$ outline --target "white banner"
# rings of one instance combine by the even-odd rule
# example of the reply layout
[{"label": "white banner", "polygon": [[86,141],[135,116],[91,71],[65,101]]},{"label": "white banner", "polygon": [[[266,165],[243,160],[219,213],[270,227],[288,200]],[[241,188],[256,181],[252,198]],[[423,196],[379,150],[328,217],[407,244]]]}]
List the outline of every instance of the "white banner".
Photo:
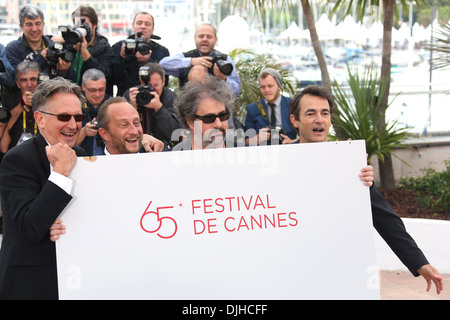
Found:
[{"label": "white banner", "polygon": [[88,160],[80,158],[71,174],[74,181],[74,198],[61,216],[68,230],[57,242],[58,279],[60,299],[379,299],[378,272],[375,255],[369,191],[359,179],[359,172],[366,164],[364,141],[351,141],[190,151],[180,151],[146,154],[102,156]]}]

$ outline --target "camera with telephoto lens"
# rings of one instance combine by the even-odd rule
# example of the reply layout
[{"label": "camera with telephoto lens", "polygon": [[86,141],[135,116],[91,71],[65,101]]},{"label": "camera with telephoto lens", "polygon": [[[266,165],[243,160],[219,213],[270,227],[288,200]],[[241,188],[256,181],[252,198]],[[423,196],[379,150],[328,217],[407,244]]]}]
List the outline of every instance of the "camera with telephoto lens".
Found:
[{"label": "camera with telephoto lens", "polygon": [[73,61],[75,57],[75,53],[73,49],[65,49],[64,45],[60,43],[53,43],[47,50],[46,58],[49,65],[54,66],[58,63],[60,57],[61,58],[67,62],[71,62]]},{"label": "camera with telephoto lens", "polygon": [[143,37],[142,39],[142,33],[138,32],[140,33],[137,33],[137,37],[134,39],[126,39],[125,42],[125,53],[127,56],[136,54],[136,52],[138,52],[142,55],[146,55],[150,52],[150,48],[148,43],[147,42]]},{"label": "camera with telephoto lens", "polygon": [[233,69],[233,65],[229,62],[227,61],[227,57],[226,55],[215,50],[214,49],[212,56],[212,67],[208,69],[209,73],[213,75],[214,74],[213,69],[215,63],[219,68],[219,69],[224,75],[228,76],[232,73]]},{"label": "camera with telephoto lens", "polygon": [[152,100],[153,96],[153,95],[150,93],[155,91],[154,87],[153,86],[149,84],[150,78],[149,68],[148,66],[144,66],[139,68],[139,77],[140,79],[143,83],[144,84],[138,87],[138,91],[139,91],[136,97],[136,101],[138,106],[142,106],[146,105]]},{"label": "camera with telephoto lens", "polygon": [[61,33],[66,43],[70,45],[74,45],[83,41],[83,36],[87,42],[91,41],[92,37],[92,31],[89,25],[85,22],[85,18],[80,18],[80,22],[72,28],[68,26],[62,25],[58,26],[58,29]]}]

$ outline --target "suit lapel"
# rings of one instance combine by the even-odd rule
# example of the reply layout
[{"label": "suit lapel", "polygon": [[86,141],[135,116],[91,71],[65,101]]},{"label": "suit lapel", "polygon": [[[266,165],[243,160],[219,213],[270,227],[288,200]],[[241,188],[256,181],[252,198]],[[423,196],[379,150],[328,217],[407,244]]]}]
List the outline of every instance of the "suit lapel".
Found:
[{"label": "suit lapel", "polygon": [[48,145],[44,137],[40,134],[38,134],[34,139],[34,143],[36,148],[36,152],[39,158],[42,168],[45,173],[45,175],[47,178],[50,174],[50,164],[46,154],[45,147]]}]

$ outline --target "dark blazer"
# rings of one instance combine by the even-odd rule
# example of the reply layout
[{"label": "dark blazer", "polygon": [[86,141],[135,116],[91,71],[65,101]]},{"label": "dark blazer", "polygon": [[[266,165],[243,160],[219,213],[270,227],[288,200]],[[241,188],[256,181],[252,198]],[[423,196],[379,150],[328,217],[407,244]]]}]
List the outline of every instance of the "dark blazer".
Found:
[{"label": "dark blazer", "polygon": [[[45,152],[46,141],[39,133],[37,136],[8,151],[0,166],[0,193],[3,212],[3,236],[0,254],[0,299],[58,299],[55,244],[50,239],[49,228],[67,205],[72,197],[59,187],[48,180],[50,173],[50,165]],[[78,147],[74,147],[78,155],[85,155],[85,151]]]},{"label": "dark blazer", "polygon": [[[424,265],[429,264],[427,259],[412,237],[408,233],[402,220],[393,210],[387,201],[379,192],[374,181],[374,183],[370,188],[370,196],[372,216],[373,226],[391,249],[394,253],[414,276],[419,276],[418,269]],[[299,141],[293,143],[299,143]]]},{"label": "dark blazer", "polygon": [[[251,129],[255,129],[257,134],[261,128],[269,127],[270,123],[264,119],[259,110],[255,102],[247,106],[247,112],[245,120],[245,126],[246,130]],[[287,136],[292,139],[296,139],[297,133],[295,129],[291,126],[289,114],[289,103],[291,99],[289,97],[281,96],[281,104],[282,126],[285,131]],[[261,102],[267,113],[268,110],[264,99],[260,99]]]},{"label": "dark blazer", "polygon": [[403,222],[394,212],[387,201],[379,192],[374,182],[370,189],[371,204],[373,224],[377,231],[396,255],[414,276],[419,276],[418,269],[424,265],[429,263],[421,250],[411,236],[407,232]]}]

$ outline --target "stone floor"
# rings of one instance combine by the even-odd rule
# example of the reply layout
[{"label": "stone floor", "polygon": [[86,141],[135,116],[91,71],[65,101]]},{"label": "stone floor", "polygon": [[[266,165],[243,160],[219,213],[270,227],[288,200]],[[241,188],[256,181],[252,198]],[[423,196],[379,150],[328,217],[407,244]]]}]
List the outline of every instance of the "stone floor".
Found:
[{"label": "stone floor", "polygon": [[423,277],[414,277],[411,273],[403,271],[388,271],[382,270],[380,273],[380,294],[382,300],[450,300],[450,274],[441,274],[444,278],[444,289],[439,296],[436,292],[434,284],[430,292],[426,291],[427,284]]}]

